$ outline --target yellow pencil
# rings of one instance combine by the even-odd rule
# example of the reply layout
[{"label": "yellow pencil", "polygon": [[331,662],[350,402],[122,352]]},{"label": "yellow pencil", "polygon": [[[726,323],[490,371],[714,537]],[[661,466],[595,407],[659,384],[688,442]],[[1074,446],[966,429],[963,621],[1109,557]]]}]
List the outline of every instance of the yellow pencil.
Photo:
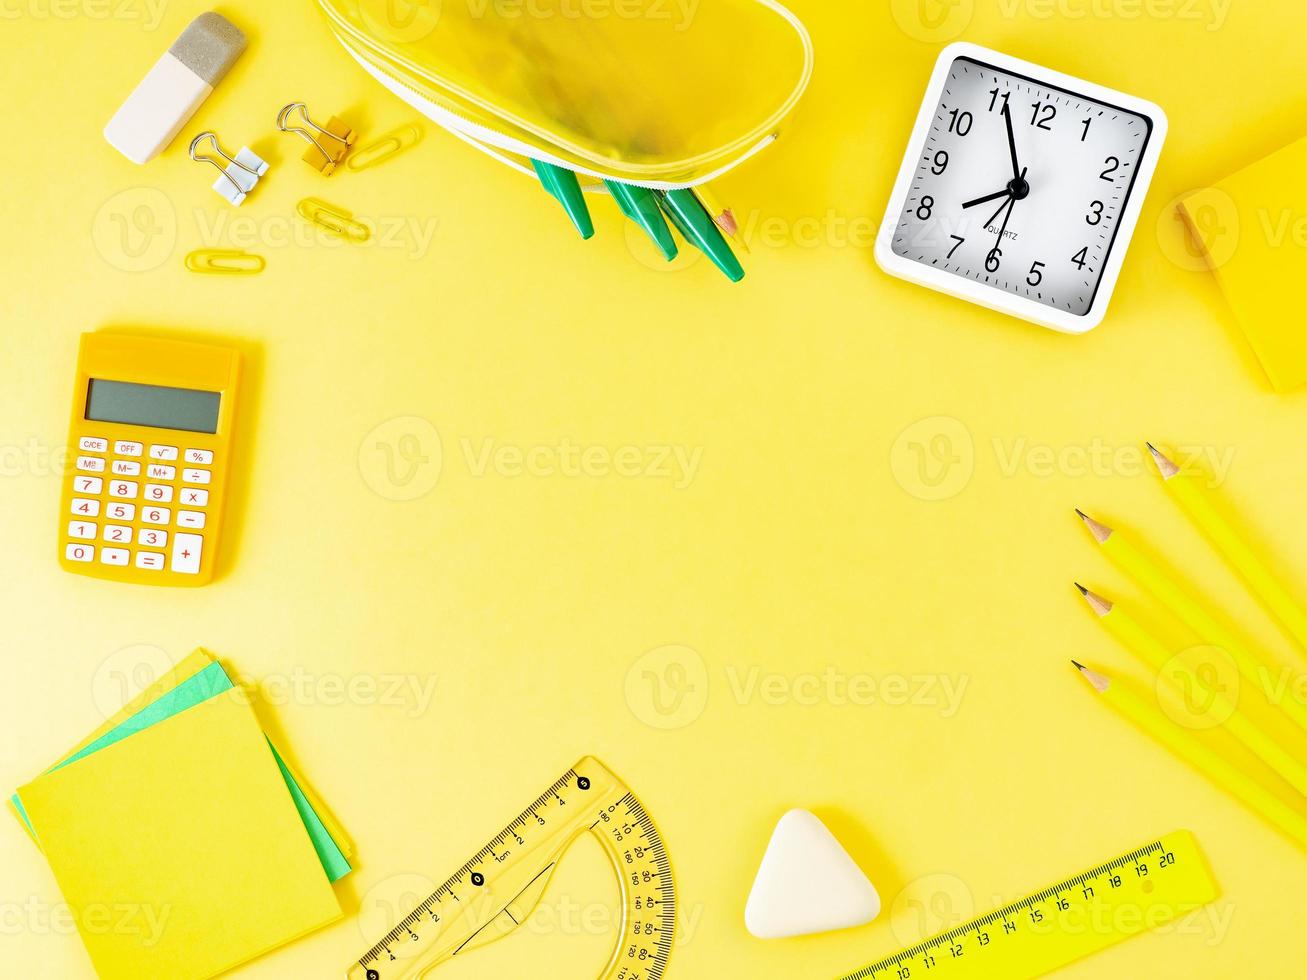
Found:
[{"label": "yellow pencil", "polygon": [[1205,682],[1125,610],[1076,582],[1077,587],[1106,629],[1125,647],[1134,653],[1159,676],[1181,694],[1187,695],[1186,686],[1206,696],[1209,701],[1206,713],[1215,718],[1224,719],[1220,723],[1225,729],[1301,794],[1307,797],[1307,767],[1250,720],[1229,698]]},{"label": "yellow pencil", "polygon": [[1111,707],[1219,787],[1227,792],[1301,846],[1307,849],[1307,819],[1233,764],[1188,733],[1170,722],[1162,715],[1119,685],[1113,684],[1109,678],[1073,660],[1073,664],[1092,687]]},{"label": "yellow pencil", "polygon": [[1307,616],[1278,579],[1216,509],[1193,479],[1180,473],[1180,468],[1150,443],[1146,443],[1167,488],[1193,522],[1205,535],[1227,562],[1243,579],[1253,593],[1298,643],[1307,652]]},{"label": "yellow pencil", "polygon": [[[1232,659],[1241,676],[1269,699],[1272,682],[1281,669],[1253,651],[1202,604],[1192,599],[1176,581],[1118,531],[1076,509],[1077,513],[1095,540],[1114,563],[1152,595],[1203,640],[1224,650]],[[1274,703],[1303,729],[1307,731],[1307,706],[1295,700],[1285,685],[1285,696]]]}]

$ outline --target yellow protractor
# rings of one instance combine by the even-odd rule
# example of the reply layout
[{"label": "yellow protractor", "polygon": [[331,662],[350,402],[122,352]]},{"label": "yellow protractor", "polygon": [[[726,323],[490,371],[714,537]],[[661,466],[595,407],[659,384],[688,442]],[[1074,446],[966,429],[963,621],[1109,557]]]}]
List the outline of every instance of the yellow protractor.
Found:
[{"label": "yellow protractor", "polygon": [[346,971],[348,980],[420,980],[457,956],[462,956],[515,932],[541,900],[552,875],[573,843],[587,833],[594,836],[610,859],[619,884],[622,910],[616,945],[598,980],[661,980],[675,939],[676,899],[670,860],[654,822],[628,787],[594,757],[585,757],[573,766],[431,894],[423,900]]}]

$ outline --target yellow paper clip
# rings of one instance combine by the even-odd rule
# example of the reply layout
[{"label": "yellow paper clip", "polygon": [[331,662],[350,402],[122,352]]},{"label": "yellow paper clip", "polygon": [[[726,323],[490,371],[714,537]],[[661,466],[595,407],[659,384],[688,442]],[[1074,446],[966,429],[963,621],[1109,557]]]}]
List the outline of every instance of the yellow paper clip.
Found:
[{"label": "yellow paper clip", "polygon": [[366,146],[354,151],[347,161],[348,168],[353,171],[362,171],[385,163],[416,145],[422,140],[423,130],[415,124],[407,124],[388,133]]},{"label": "yellow paper clip", "polygon": [[306,198],[298,203],[297,212],[300,216],[329,232],[352,242],[360,243],[365,242],[371,237],[371,230],[367,225],[355,219],[351,213],[321,200],[316,198]]},{"label": "yellow paper clip", "polygon": [[214,275],[252,275],[260,273],[266,268],[266,261],[262,256],[237,249],[202,249],[188,253],[185,258],[185,267],[191,272]]},{"label": "yellow paper clip", "polygon": [[[286,105],[277,116],[277,126],[280,131],[296,134],[310,144],[303,157],[304,161],[326,176],[330,176],[345,158],[356,139],[356,133],[344,121],[335,116],[331,117],[325,128],[318,125],[311,119],[303,102]],[[291,125],[291,115],[298,110],[302,120],[302,125]]]}]

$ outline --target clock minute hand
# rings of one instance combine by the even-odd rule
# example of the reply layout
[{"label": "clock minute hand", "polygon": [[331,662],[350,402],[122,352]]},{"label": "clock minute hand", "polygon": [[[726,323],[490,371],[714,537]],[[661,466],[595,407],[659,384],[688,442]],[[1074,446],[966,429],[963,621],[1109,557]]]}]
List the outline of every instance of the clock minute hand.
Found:
[{"label": "clock minute hand", "polygon": [[1005,100],[1001,113],[1004,119],[1014,178],[1018,180],[1022,179],[1023,172],[1018,162],[1015,140],[1009,107]]}]

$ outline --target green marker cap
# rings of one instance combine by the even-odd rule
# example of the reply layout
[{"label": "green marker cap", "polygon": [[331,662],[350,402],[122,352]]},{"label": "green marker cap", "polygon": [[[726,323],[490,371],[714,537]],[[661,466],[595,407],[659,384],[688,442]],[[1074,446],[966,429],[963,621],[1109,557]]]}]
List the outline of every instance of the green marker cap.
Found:
[{"label": "green marker cap", "polygon": [[662,191],[659,196],[660,203],[677,229],[688,241],[707,255],[719,269],[733,281],[738,283],[744,276],[744,270],[726,240],[708,212],[690,188]]},{"label": "green marker cap", "polygon": [[654,243],[666,260],[671,261],[677,256],[678,250],[674,238],[663,217],[654,192],[646,188],[605,179],[605,184],[625,216],[642,228]]},{"label": "green marker cap", "polygon": [[533,159],[532,163],[544,189],[562,204],[572,222],[580,233],[584,240],[593,236],[594,232],[593,224],[578,179],[573,171],[547,163]]}]

